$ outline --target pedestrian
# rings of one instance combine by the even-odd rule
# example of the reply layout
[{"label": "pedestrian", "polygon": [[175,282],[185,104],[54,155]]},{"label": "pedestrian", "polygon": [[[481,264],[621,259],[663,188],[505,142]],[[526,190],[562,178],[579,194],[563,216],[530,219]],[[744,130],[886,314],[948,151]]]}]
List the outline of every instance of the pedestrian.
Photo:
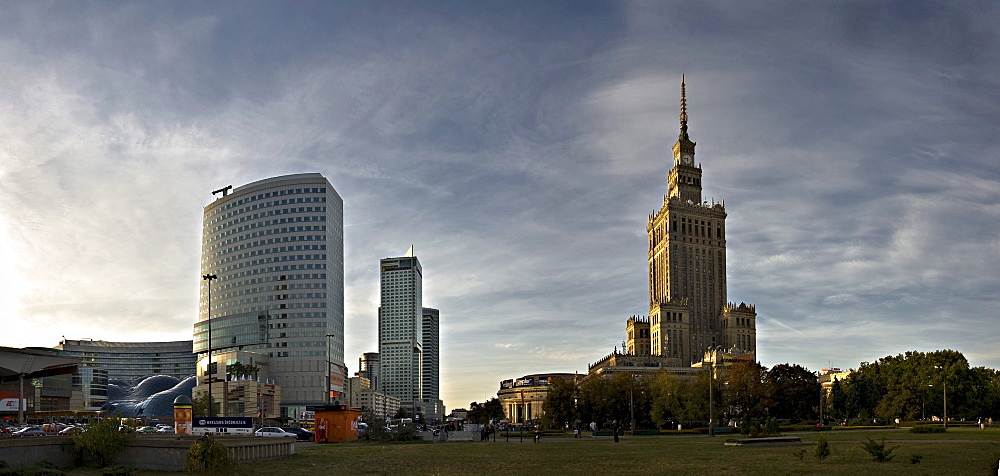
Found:
[{"label": "pedestrian", "polygon": [[574,424],[574,438],[580,438],[581,436],[580,431],[581,433],[581,425],[582,427],[581,420],[577,419]]},{"label": "pedestrian", "polygon": [[592,437],[596,437],[597,435],[597,423],[594,421],[592,421],[589,426],[592,433]]},{"label": "pedestrian", "polygon": [[621,427],[617,420],[613,420],[612,424],[612,428],[614,437],[614,442],[619,442],[619,434],[622,428]]}]

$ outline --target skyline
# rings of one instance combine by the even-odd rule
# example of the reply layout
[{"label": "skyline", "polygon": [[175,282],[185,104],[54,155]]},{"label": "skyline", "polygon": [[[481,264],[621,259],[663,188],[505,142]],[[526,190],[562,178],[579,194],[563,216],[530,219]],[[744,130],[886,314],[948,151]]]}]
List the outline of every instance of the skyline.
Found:
[{"label": "skyline", "polygon": [[728,299],[756,305],[758,357],[762,364],[797,363],[815,371],[829,366],[847,368],[910,350],[958,349],[976,366],[1000,367],[1000,354],[981,331],[995,324],[1000,292],[1000,145],[996,135],[1000,106],[997,62],[999,6],[985,2],[861,2],[799,3],[683,2],[409,3],[239,2],[146,4],[98,2],[8,2],[0,19],[0,57],[7,66],[0,92],[0,300],[6,304],[4,347],[55,346],[60,338],[141,341],[189,340],[197,317],[201,213],[218,188],[286,174],[320,172],[344,198],[346,363],[352,376],[361,353],[378,350],[379,259],[401,255],[412,244],[425,270],[423,305],[441,310],[441,396],[449,410],[495,396],[500,381],[529,374],[579,371],[621,346],[627,317],[648,314],[645,219],[662,201],[678,126],[680,77],[686,74],[689,133],[698,146],[705,198],[726,202]]}]

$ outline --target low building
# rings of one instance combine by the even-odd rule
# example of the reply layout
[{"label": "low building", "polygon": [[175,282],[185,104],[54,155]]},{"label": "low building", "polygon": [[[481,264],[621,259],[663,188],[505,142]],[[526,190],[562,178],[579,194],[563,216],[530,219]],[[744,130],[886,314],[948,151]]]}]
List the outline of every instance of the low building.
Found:
[{"label": "low building", "polygon": [[147,342],[113,342],[98,340],[72,340],[64,339],[55,347],[63,355],[81,358],[83,362],[81,367],[105,369],[109,379],[118,379],[128,381],[151,375],[169,375],[181,380],[195,374],[196,357],[193,351],[193,341]]},{"label": "low building", "polygon": [[263,354],[245,351],[229,351],[212,354],[213,365],[209,365],[207,357],[201,358],[198,362],[198,383],[192,390],[192,399],[196,402],[210,392],[215,403],[214,416],[247,417],[255,418],[261,422],[281,419],[282,388],[269,378],[269,358]]},{"label": "low building", "polygon": [[543,405],[549,391],[552,380],[557,378],[570,379],[579,378],[576,374],[566,373],[529,374],[520,378],[501,381],[497,395],[503,407],[507,420],[514,424],[518,424],[538,420],[544,412]]}]

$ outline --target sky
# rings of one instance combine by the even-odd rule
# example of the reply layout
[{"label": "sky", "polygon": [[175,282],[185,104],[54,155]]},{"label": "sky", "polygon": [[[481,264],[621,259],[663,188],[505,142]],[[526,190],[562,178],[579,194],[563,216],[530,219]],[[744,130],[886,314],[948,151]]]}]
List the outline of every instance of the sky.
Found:
[{"label": "sky", "polygon": [[907,351],[959,350],[976,366],[1000,368],[996,339],[1000,286],[1000,4],[988,1],[550,2],[300,2],[221,1],[121,2],[2,1],[0,13],[0,203],[0,346],[56,346],[62,338],[160,342],[190,339],[197,312],[201,218],[213,190],[284,174],[322,172],[345,200],[346,361],[352,374],[362,352],[377,351],[378,259],[403,255],[412,244],[424,268],[424,306],[441,309],[441,394],[449,410],[494,397],[500,381],[538,372],[581,372],[622,344],[627,317],[648,314],[646,219],[661,205],[678,130],[681,74],[686,75],[689,130],[703,169],[703,197],[726,202],[728,300],[756,305],[758,358],[766,366],[792,362],[809,368],[850,367]]}]

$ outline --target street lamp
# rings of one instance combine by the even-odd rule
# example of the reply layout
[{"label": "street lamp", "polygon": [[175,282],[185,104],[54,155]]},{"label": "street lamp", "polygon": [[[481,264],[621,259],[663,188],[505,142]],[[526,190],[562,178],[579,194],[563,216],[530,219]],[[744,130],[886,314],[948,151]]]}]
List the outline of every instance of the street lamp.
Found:
[{"label": "street lamp", "polygon": [[708,353],[711,357],[710,363],[711,363],[710,369],[709,388],[709,436],[714,438],[714,426],[713,409],[714,405],[713,392],[715,368],[718,352],[718,347],[710,347]]},{"label": "street lamp", "polygon": [[208,304],[207,321],[208,333],[207,348],[208,364],[207,369],[209,374],[208,383],[208,393],[209,397],[208,402],[209,410],[209,417],[214,416],[214,409],[212,389],[212,382],[214,378],[212,374],[212,345],[211,322],[211,282],[219,277],[214,274],[205,274],[202,279],[208,281]]},{"label": "street lamp", "polygon": [[[946,371],[942,378],[943,390],[943,406],[944,422],[943,426],[946,430],[948,421],[947,414],[947,376]],[[944,367],[935,365],[935,368],[944,371]],[[933,386],[932,384],[928,386]]]}]

